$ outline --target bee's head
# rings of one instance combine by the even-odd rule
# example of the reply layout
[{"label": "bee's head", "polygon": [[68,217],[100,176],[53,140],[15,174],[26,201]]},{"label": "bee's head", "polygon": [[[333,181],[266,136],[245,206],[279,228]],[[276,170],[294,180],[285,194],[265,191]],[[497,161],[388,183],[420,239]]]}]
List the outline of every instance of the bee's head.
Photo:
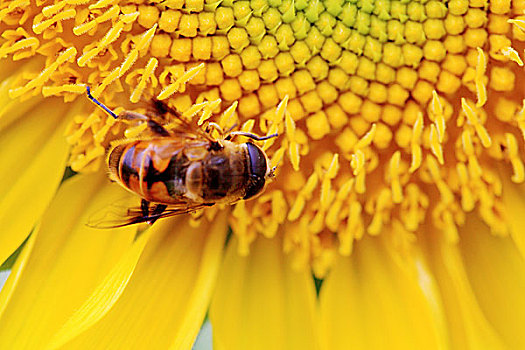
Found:
[{"label": "bee's head", "polygon": [[273,171],[269,166],[267,156],[261,148],[250,142],[243,144],[246,146],[248,158],[247,162],[249,178],[244,198],[245,200],[253,197],[260,193],[264,188],[267,179],[274,176]]}]

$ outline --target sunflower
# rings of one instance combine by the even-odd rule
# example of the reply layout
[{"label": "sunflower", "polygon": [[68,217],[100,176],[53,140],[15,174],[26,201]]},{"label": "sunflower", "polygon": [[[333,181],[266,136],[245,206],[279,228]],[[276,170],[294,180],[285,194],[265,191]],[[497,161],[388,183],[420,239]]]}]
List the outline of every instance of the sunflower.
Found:
[{"label": "sunflower", "polygon": [[[525,105],[523,57],[525,45],[525,1],[496,0],[373,0],[262,0],[240,1],[204,0],[127,1],[111,0],[7,0],[0,3],[0,149],[2,162],[0,188],[0,259],[12,270],[0,294],[0,348],[25,349],[89,348],[190,349],[205,318],[211,322],[215,349],[454,349],[525,349],[522,327],[525,322],[525,240],[523,224]],[[152,96],[166,102],[197,125],[211,122],[268,135],[277,131],[280,137],[260,143],[277,169],[275,181],[256,199],[187,216],[161,220],[149,228],[133,226],[101,231],[85,225],[93,213],[121,199],[126,191],[107,180],[103,156],[113,140],[139,136],[146,125],[130,125],[115,120],[84,97],[88,85],[94,96],[118,113],[122,109],[141,111]],[[132,205],[139,197],[125,198]]]}]

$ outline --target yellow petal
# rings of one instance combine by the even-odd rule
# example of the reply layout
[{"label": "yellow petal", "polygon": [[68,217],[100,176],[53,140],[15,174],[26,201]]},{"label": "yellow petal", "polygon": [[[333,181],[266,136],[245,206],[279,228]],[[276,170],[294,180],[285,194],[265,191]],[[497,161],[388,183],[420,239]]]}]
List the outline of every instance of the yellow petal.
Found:
[{"label": "yellow petal", "polygon": [[41,348],[85,300],[120,257],[131,244],[134,236],[135,228],[131,227],[110,231],[93,229],[86,226],[90,210],[101,208],[108,203],[108,199],[116,192],[120,194],[122,190],[117,186],[108,184],[104,174],[76,175],[63,184],[54,200],[44,215],[41,223],[32,235],[16,263],[5,287],[0,294],[0,325],[0,348]]},{"label": "yellow petal", "polygon": [[365,237],[362,241],[357,242],[351,257],[339,257],[337,263],[322,286],[320,297],[321,329],[323,336],[323,349],[446,349],[446,330],[438,292],[435,283],[415,245],[404,251],[386,241],[387,231],[380,238]]},{"label": "yellow petal", "polygon": [[[481,308],[469,280],[466,270],[466,262],[462,260],[458,245],[447,240],[444,233],[434,230],[430,230],[424,233],[424,237],[427,242],[427,252],[433,274],[437,280],[446,314],[450,337],[453,348],[458,349],[506,349],[495,330],[488,321]],[[466,235],[478,235],[477,231],[466,233],[466,231],[474,228],[468,225],[460,231],[460,240]]]},{"label": "yellow petal", "polygon": [[[108,294],[120,294],[116,302],[108,304],[111,309],[107,310],[98,321],[87,330],[66,344],[64,348],[85,349],[105,349],[109,348],[122,349],[190,349],[197,335],[205,315],[218,270],[227,228],[226,213],[220,213],[208,227],[204,223],[198,228],[191,228],[187,216],[171,219],[161,220],[152,227],[151,237],[145,247],[124,290],[120,293],[119,285],[110,283],[106,280],[103,285]],[[101,311],[92,307],[94,313]],[[89,313],[83,317],[90,317]]]},{"label": "yellow petal", "polygon": [[54,349],[61,347],[79,334],[84,332],[105,316],[121,296],[129,281],[136,267],[138,261],[151,235],[151,230],[139,237],[134,243],[132,248],[128,250],[116,265],[98,286],[85,302],[54,336],[49,345],[49,348]]},{"label": "yellow petal", "polygon": [[213,327],[214,349],[218,350],[225,349],[231,350],[240,349],[318,349],[318,339],[316,335],[315,314],[315,290],[313,280],[309,271],[294,272],[287,257],[283,254],[280,239],[259,238],[252,244],[250,254],[242,258],[238,253],[236,240],[229,245],[212,302],[209,316]]},{"label": "yellow petal", "polygon": [[37,109],[32,110],[28,115],[0,132],[0,158],[2,162],[0,188],[0,226],[2,230],[0,237],[0,261],[4,261],[25,239],[48,205],[58,186],[63,175],[68,152],[68,148],[63,135],[65,124],[69,118],[63,115],[65,108],[63,104],[58,104],[56,100],[52,100],[40,105]]},{"label": "yellow petal", "polygon": [[[517,249],[511,237],[496,237],[490,234],[488,227],[475,217],[471,217],[466,226],[463,228],[459,246],[470,283],[480,306],[486,318],[502,338],[510,349],[525,349],[525,339],[523,335],[523,327],[525,323],[525,261]],[[525,211],[522,202],[521,209],[522,216]]]},{"label": "yellow petal", "polygon": [[523,258],[525,258],[525,201],[525,185],[512,183],[509,174],[505,174],[502,178],[503,188],[503,193],[502,198],[505,205],[505,218],[510,227],[510,233]]}]

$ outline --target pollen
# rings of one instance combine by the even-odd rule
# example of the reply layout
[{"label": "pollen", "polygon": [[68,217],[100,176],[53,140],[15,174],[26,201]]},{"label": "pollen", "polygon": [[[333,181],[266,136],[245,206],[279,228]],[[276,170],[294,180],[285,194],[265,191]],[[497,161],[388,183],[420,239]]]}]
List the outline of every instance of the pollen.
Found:
[{"label": "pollen", "polygon": [[[85,85],[92,87],[92,94],[117,113],[125,109],[144,112],[143,102],[156,98],[165,101],[186,119],[202,128],[214,123],[225,133],[230,127],[263,135],[277,133],[280,137],[261,142],[276,175],[263,194],[254,200],[236,203],[231,210],[230,224],[240,243],[240,254],[249,254],[251,243],[259,236],[283,236],[286,251],[294,254],[297,266],[309,266],[320,276],[328,269],[334,253],[350,255],[354,242],[366,235],[381,235],[385,228],[394,225],[415,233],[428,223],[444,230],[449,241],[461,239],[459,231],[467,212],[476,212],[495,233],[507,232],[498,212],[502,211],[500,169],[507,166],[512,182],[525,182],[525,168],[522,156],[525,139],[524,95],[522,90],[525,31],[523,10],[506,1],[469,1],[465,0],[416,2],[396,1],[212,1],[125,2],[114,0],[37,2],[36,6],[25,0],[7,0],[0,5],[0,59],[21,62],[35,57],[10,79],[9,96],[23,100],[33,96],[62,96],[65,102],[85,100]],[[104,150],[112,141],[124,137],[137,137],[146,130],[144,123],[120,123],[86,102],[87,110],[78,109],[65,135],[71,146],[70,167],[79,172],[95,171],[104,166]],[[218,128],[212,135],[220,137]]]}]

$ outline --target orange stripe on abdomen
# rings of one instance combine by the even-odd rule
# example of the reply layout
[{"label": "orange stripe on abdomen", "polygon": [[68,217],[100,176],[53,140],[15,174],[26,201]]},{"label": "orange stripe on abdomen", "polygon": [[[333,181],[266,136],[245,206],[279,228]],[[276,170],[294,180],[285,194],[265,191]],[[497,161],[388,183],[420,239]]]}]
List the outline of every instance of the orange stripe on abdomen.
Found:
[{"label": "orange stripe on abdomen", "polygon": [[122,153],[120,164],[120,177],[124,185],[132,191],[141,195],[142,195],[140,183],[141,183],[141,174],[143,170],[141,168],[142,159],[144,154],[144,149],[140,146],[141,142],[134,142],[136,143],[128,144],[126,148]]}]

